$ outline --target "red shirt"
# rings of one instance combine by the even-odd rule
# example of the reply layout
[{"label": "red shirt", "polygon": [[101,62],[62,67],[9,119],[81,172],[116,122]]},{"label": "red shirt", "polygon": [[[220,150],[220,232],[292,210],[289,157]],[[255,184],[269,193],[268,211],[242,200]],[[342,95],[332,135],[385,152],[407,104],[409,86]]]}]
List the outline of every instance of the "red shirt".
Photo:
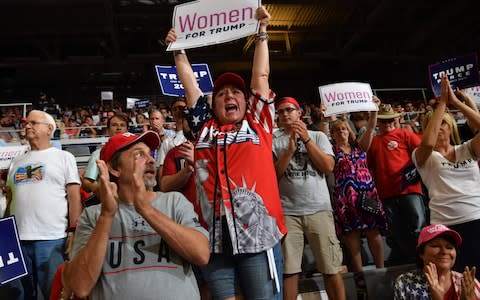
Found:
[{"label": "red shirt", "polygon": [[[178,150],[180,146],[177,146],[168,151],[164,161],[162,172],[162,176],[169,175],[174,175],[185,167],[185,159],[179,154]],[[193,205],[195,211],[199,217],[200,223],[207,229],[207,225],[202,216],[200,206],[197,200],[195,183],[194,179],[195,175],[195,172],[193,172],[184,186],[179,190]]]},{"label": "red shirt", "polygon": [[[287,231],[284,223],[272,153],[272,134],[274,110],[273,102],[251,96],[249,110],[242,121],[236,125],[219,125],[216,119],[211,119],[207,121],[199,132],[195,148],[196,176],[197,195],[201,204],[203,217],[209,226],[211,247],[217,253],[222,251],[223,243],[228,240],[222,237],[221,222],[222,215],[226,217],[234,254],[243,253],[258,253],[269,249],[276,245]],[[198,120],[198,112],[190,114],[189,118]]]},{"label": "red shirt", "polygon": [[388,133],[382,135],[378,135],[373,138],[372,143],[368,151],[368,163],[375,180],[379,196],[383,200],[391,197],[413,193],[422,194],[420,181],[418,180],[412,182],[408,180],[414,165],[411,159],[411,153],[421,142],[420,138],[415,133],[397,128]]}]

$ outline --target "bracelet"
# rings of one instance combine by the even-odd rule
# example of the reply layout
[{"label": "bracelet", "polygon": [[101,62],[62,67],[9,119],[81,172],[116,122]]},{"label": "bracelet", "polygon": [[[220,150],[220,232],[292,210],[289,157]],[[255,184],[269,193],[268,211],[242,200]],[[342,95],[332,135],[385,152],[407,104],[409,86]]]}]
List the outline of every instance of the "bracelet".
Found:
[{"label": "bracelet", "polygon": [[305,145],[311,141],[311,140],[310,136],[307,140],[303,141],[303,142]]},{"label": "bracelet", "polygon": [[255,42],[260,41],[264,41],[269,39],[269,36],[267,32],[260,32],[255,35]]},{"label": "bracelet", "polygon": [[173,55],[175,56],[179,54],[183,54],[186,55],[186,51],[183,49],[179,50],[175,50],[173,51]]}]

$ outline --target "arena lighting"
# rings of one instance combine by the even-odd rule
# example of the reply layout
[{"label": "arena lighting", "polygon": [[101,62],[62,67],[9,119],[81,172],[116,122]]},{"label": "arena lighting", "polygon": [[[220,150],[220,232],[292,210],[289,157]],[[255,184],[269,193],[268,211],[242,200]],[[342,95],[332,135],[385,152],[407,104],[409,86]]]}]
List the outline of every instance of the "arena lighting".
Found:
[{"label": "arena lighting", "polygon": [[143,4],[150,5],[155,5],[155,2],[151,0],[137,0],[138,2]]}]

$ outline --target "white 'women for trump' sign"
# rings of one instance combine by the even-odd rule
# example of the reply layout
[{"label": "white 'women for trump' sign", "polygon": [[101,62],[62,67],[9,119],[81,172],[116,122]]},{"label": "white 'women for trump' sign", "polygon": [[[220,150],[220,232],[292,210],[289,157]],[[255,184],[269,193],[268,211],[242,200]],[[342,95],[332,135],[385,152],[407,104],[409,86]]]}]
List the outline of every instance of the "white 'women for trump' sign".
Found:
[{"label": "white 'women for trump' sign", "polygon": [[176,31],[177,39],[167,47],[167,51],[193,48],[222,43],[234,40],[254,34],[258,31],[259,23],[255,16],[257,8],[261,5],[261,1],[257,0],[237,0],[233,1],[217,0],[199,0],[175,6],[172,23]]},{"label": "white 'women for trump' sign", "polygon": [[320,86],[319,90],[322,103],[326,106],[325,116],[327,116],[349,112],[364,111],[377,111],[378,109],[376,105],[372,101],[373,94],[370,85],[366,83],[348,82],[346,83],[339,83]]},{"label": "white 'women for trump' sign", "polygon": [[12,160],[16,157],[25,153],[28,151],[28,146],[24,145],[19,145],[17,146],[8,146],[0,147],[0,170],[4,169],[8,169],[10,165]]}]

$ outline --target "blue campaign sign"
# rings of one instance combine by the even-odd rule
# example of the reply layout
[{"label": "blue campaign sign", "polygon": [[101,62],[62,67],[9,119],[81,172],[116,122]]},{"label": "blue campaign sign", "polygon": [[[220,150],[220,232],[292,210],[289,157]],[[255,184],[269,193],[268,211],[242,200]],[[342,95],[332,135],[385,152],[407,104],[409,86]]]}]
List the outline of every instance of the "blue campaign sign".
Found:
[{"label": "blue campaign sign", "polygon": [[[163,94],[169,96],[173,96],[184,97],[184,89],[179,78],[178,77],[175,66],[162,66],[156,65],[155,68],[157,75]],[[192,64],[192,68],[194,72],[198,84],[203,93],[207,95],[212,93],[213,89],[213,84],[210,72],[207,64]]]},{"label": "blue campaign sign", "polygon": [[16,226],[14,216],[10,216],[2,219],[0,219],[0,284],[3,284],[21,277],[27,275],[27,271],[20,245]]},{"label": "blue campaign sign", "polygon": [[138,109],[141,108],[149,108],[150,104],[150,100],[138,100],[140,101],[136,101],[134,105],[136,106],[134,107]]},{"label": "blue campaign sign", "polygon": [[452,58],[433,65],[429,65],[429,74],[431,86],[435,96],[440,96],[441,92],[441,75],[446,74],[451,84],[452,88],[464,88],[476,86],[480,83],[479,78],[479,73],[478,62],[476,53],[472,53],[464,56]]}]

